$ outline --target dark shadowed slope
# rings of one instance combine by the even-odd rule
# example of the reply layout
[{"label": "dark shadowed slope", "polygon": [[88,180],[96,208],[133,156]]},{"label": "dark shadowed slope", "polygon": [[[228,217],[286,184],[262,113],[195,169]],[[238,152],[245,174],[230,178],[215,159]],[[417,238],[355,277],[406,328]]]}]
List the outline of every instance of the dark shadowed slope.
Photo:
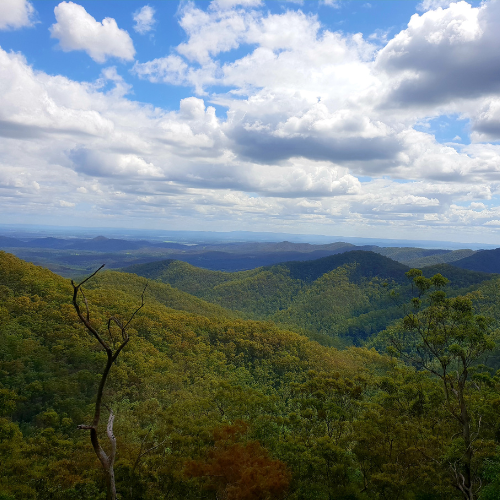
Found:
[{"label": "dark shadowed slope", "polygon": [[464,269],[489,273],[500,273],[500,248],[490,250],[485,250],[479,251],[475,254],[452,263],[455,266]]},{"label": "dark shadowed slope", "polygon": [[439,264],[423,268],[424,276],[429,277],[429,278],[438,273],[450,280],[448,287],[452,289],[458,289],[462,290],[472,286],[478,285],[483,282],[496,277],[494,274],[476,271],[472,271],[467,269],[462,269],[455,267],[455,263],[452,264]]},{"label": "dark shadowed slope", "polygon": [[291,278],[309,282],[314,281],[326,273],[346,264],[357,264],[356,269],[351,274],[351,281],[358,282],[364,278],[378,277],[384,279],[391,279],[397,282],[402,282],[405,278],[404,274],[409,267],[372,251],[360,251],[356,250],[307,262],[285,262],[280,265],[289,269]]}]

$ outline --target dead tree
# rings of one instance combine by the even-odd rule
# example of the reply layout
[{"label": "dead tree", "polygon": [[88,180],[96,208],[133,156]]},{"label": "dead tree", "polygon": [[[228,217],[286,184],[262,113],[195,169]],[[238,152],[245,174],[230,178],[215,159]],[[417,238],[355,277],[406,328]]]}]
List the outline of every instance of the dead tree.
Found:
[{"label": "dead tree", "polygon": [[[90,324],[90,314],[88,302],[83,292],[82,285],[96,275],[104,266],[104,264],[96,271],[76,286],[72,279],[73,293],[73,305],[80,320],[88,331],[99,343],[107,354],[107,361],[101,376],[97,394],[93,421],[91,425],[79,425],[78,429],[90,430],[90,437],[93,448],[105,472],[106,478],[108,500],[116,500],[116,486],[114,472],[114,464],[116,453],[116,439],[113,432],[113,425],[115,416],[111,408],[106,407],[109,411],[109,416],[106,431],[110,446],[109,456],[100,445],[97,429],[100,421],[103,393],[107,378],[111,367],[118,357],[120,353],[130,340],[127,329],[137,313],[144,305],[144,296],[147,286],[144,289],[141,298],[141,304],[133,313],[128,321],[124,323],[114,316],[108,317],[107,328],[111,343],[105,342],[103,335]],[[112,323],[120,329],[121,339],[116,342],[111,331]],[[82,296],[86,311],[83,313],[78,302],[78,293]]]}]

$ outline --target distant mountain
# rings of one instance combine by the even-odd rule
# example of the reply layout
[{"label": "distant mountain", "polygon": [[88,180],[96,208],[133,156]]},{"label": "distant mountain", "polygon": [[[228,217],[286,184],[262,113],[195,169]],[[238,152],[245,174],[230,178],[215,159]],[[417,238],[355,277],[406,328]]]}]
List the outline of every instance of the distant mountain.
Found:
[{"label": "distant mountain", "polygon": [[359,248],[361,249],[372,250],[385,256],[411,267],[421,267],[413,264],[419,260],[433,257],[433,258],[438,259],[436,263],[441,263],[441,258],[450,253],[450,250],[438,249],[430,249],[411,247],[377,247],[373,248]]},{"label": "distant mountain", "polygon": [[222,252],[247,254],[254,253],[294,252],[297,253],[311,253],[317,251],[326,251],[330,254],[339,253],[350,250],[356,249],[355,245],[343,242],[339,242],[323,244],[298,243],[287,241],[280,242],[245,242],[229,243],[209,245],[199,245],[202,249]]},{"label": "distant mountain", "polygon": [[25,242],[16,238],[8,237],[4,236],[0,236],[0,248],[22,248],[30,245]]},{"label": "distant mountain", "polygon": [[[289,261],[245,271],[233,272],[213,271],[170,259],[164,261],[126,267],[121,270],[168,284],[178,289],[229,309],[242,312],[253,319],[271,319],[290,328],[314,334],[349,336],[360,340],[386,327],[387,322],[401,314],[397,308],[388,313],[387,308],[394,308],[387,289],[382,285],[386,281],[407,285],[405,275],[408,267],[374,252],[356,250],[312,260]],[[355,318],[373,310],[385,311],[377,317],[364,318],[359,326]],[[299,254],[303,259],[317,252]],[[276,252],[275,257],[283,255],[282,251]]]},{"label": "distant mountain", "polygon": [[476,251],[468,249],[461,249],[459,250],[450,251],[446,251],[443,253],[433,254],[419,258],[414,259],[405,261],[404,263],[413,268],[422,268],[439,264],[450,264],[467,257],[474,255]]},{"label": "distant mountain", "polygon": [[99,252],[117,252],[131,250],[137,250],[143,248],[164,248],[180,250],[191,249],[192,246],[169,242],[152,242],[145,240],[129,240],[108,238],[104,236],[99,236],[92,239],[80,238],[58,238],[54,237],[32,238],[26,241],[10,237],[0,236],[0,248],[32,248],[62,250],[66,249]]},{"label": "distant mountain", "polygon": [[500,273],[500,248],[490,250],[484,250],[476,252],[475,254],[457,261],[453,262],[453,265],[460,268],[489,273]]},{"label": "distant mountain", "polygon": [[28,247],[38,248],[55,249],[63,249],[70,248],[73,240],[69,239],[58,238],[52,237],[47,237],[41,238],[32,239],[27,242],[25,246]]},{"label": "distant mountain", "polygon": [[[316,259],[306,259],[306,255],[311,257],[321,252],[311,252],[304,255],[300,253],[301,260],[289,260],[272,265],[239,272],[226,272],[210,270],[198,266],[183,264],[175,259],[171,259],[144,264],[134,265],[123,268],[122,271],[136,274],[151,279],[158,279],[196,295],[195,288],[205,290],[226,282],[242,280],[254,276],[258,273],[269,272],[276,274],[286,274],[293,280],[300,280],[306,283],[311,283],[326,273],[346,264],[356,264],[355,268],[351,273],[351,279],[359,282],[363,279],[377,277],[401,282],[405,280],[404,274],[409,267],[374,252],[355,250]],[[200,255],[186,256],[183,262],[210,259],[210,263],[222,258],[239,260],[237,257],[223,253],[215,257],[216,252],[208,252]],[[297,256],[295,252],[285,252],[286,257]],[[262,258],[260,256],[253,259],[253,264]],[[270,254],[264,254],[263,259],[270,258]],[[282,256],[281,252],[274,257]],[[187,291],[186,286],[191,287]]]},{"label": "distant mountain", "polygon": [[237,271],[250,270],[258,267],[274,265],[287,261],[308,261],[317,259],[341,252],[345,252],[348,248],[340,248],[336,250],[320,250],[308,252],[274,251],[276,252],[250,253],[244,254],[223,252],[209,251],[198,253],[172,254],[171,258],[187,262],[194,266],[201,267],[206,269],[232,272]]},{"label": "distant mountain", "polygon": [[[20,258],[43,265],[65,276],[72,276],[81,271],[87,271],[105,261],[110,269],[168,259],[179,260],[201,268],[217,271],[236,272],[271,266],[291,261],[312,261],[353,251],[370,251],[408,266],[421,268],[442,263],[451,263],[473,255],[474,250],[460,250],[428,249],[412,247],[380,247],[375,245],[355,246],[351,243],[341,242],[318,244],[288,241],[274,242],[265,242],[259,241],[187,244],[165,241],[133,240],[106,237],[102,235],[91,239],[81,238],[42,237],[24,239],[0,236],[0,248],[11,249]],[[307,280],[317,278],[322,268],[312,272],[313,267],[299,268],[295,265],[293,272],[310,274]],[[348,263],[352,257],[348,257],[343,263]],[[402,268],[394,268],[396,274]],[[325,262],[326,270],[331,265]],[[377,269],[373,275],[379,276]]]},{"label": "distant mountain", "polygon": [[286,262],[279,264],[289,269],[291,278],[301,280],[309,283],[319,278],[324,274],[346,264],[357,264],[356,268],[351,274],[351,280],[358,282],[364,278],[380,277],[382,279],[391,279],[397,282],[402,282],[405,278],[404,273],[408,270],[408,266],[402,264],[380,254],[370,251],[355,250],[336,255],[330,256],[311,261],[303,262]]},{"label": "distant mountain", "polygon": [[496,278],[495,274],[469,270],[456,267],[454,262],[453,264],[441,264],[425,267],[422,270],[425,277],[430,277],[438,273],[441,274],[450,280],[449,287],[453,289],[463,289],[480,284],[485,281]]},{"label": "distant mountain", "polygon": [[118,239],[110,239],[103,236],[99,236],[90,240],[79,240],[71,243],[67,248],[90,251],[103,252],[117,252],[127,250],[136,250],[145,246],[145,244],[149,246],[149,242],[139,241],[133,241]]}]

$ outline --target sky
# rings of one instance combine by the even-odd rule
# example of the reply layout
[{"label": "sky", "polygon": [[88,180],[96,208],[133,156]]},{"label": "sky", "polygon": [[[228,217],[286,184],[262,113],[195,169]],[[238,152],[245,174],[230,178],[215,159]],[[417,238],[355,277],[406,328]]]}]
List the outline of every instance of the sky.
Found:
[{"label": "sky", "polygon": [[447,0],[307,1],[216,0],[210,1],[54,1],[0,0],[0,211],[2,224],[42,224],[149,229],[224,231],[260,231],[401,239],[500,243],[500,0],[453,3]]}]

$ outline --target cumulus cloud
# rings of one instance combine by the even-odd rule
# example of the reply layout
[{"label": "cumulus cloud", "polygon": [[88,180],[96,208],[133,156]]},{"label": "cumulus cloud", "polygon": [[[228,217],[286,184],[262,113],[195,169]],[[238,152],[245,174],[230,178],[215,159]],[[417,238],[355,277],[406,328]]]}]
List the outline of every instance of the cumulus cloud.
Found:
[{"label": "cumulus cloud", "polygon": [[190,61],[207,62],[213,56],[222,52],[226,52],[237,47],[246,30],[252,16],[250,13],[229,9],[215,10],[211,12],[203,11],[191,3],[187,3],[184,8],[180,20],[180,25],[187,34],[189,38],[188,42],[179,45],[176,50]]},{"label": "cumulus cloud", "polygon": [[494,96],[484,102],[483,106],[478,106],[476,110],[472,113],[472,121],[471,125],[472,131],[472,138],[474,142],[496,141],[500,140],[500,97]]},{"label": "cumulus cloud", "polygon": [[154,8],[148,5],[144,5],[141,9],[136,11],[133,15],[133,20],[135,21],[134,30],[140,34],[144,34],[152,30],[156,22],[154,18],[155,10]]},{"label": "cumulus cloud", "polygon": [[434,10],[440,8],[447,8],[452,2],[453,4],[455,0],[423,0],[417,7],[418,10],[423,11]]},{"label": "cumulus cloud", "polygon": [[[151,81],[193,86],[200,95],[206,94],[205,87],[217,84],[236,89],[236,94],[249,96],[247,100],[232,99],[228,96],[215,97],[213,102],[230,107],[225,131],[237,144],[238,151],[246,157],[260,161],[271,161],[302,155],[317,159],[346,159],[350,156],[356,157],[367,156],[373,151],[376,158],[389,158],[398,147],[395,141],[389,148],[388,127],[375,117],[371,118],[365,109],[352,110],[352,104],[345,103],[377,83],[367,63],[376,49],[360,35],[345,35],[320,30],[321,26],[316,17],[294,11],[264,15],[260,12],[238,10],[206,12],[188,3],[180,22],[189,36],[188,40],[176,48],[178,53],[143,63],[135,63],[134,70],[136,74]],[[240,59],[220,65],[213,57],[242,44],[257,47]],[[189,61],[197,61],[202,66],[193,66]],[[363,146],[367,153],[360,153]]]},{"label": "cumulus cloud", "polygon": [[84,7],[69,1],[60,3],[54,10],[57,22],[50,27],[51,37],[58,39],[60,48],[64,51],[83,50],[95,61],[103,64],[109,56],[129,61],[134,59],[135,51],[132,40],[126,30],[120,29],[113,18],[104,18],[101,23],[87,13]]},{"label": "cumulus cloud", "polygon": [[[485,202],[500,196],[500,146],[487,143],[500,137],[500,116],[494,52],[497,34],[492,24],[498,12],[498,0],[473,7],[463,2],[447,5],[427,4],[425,13],[411,17],[407,28],[390,40],[327,30],[316,16],[285,8],[277,14],[263,9],[258,1],[218,0],[203,8],[183,2],[178,19],[187,39],[162,57],[135,63],[133,73],[152,82],[193,87],[195,95],[181,100],[177,109],[168,111],[128,99],[131,89],[114,66],[105,67],[96,82],[83,83],[33,70],[21,55],[0,50],[0,193],[4,200],[21,200],[33,211],[59,209],[63,203],[74,203],[71,213],[78,212],[80,202],[93,207],[93,217],[142,220],[157,218],[171,221],[199,221],[202,230],[222,221],[228,230],[261,224],[281,230],[324,232],[334,221],[337,232],[363,231],[366,235],[384,225],[414,235],[415,226],[440,236],[459,227],[462,236],[473,223],[485,233],[495,230],[494,221],[500,220],[500,210]],[[134,55],[131,40],[127,56],[113,52],[114,45],[100,42],[125,31],[107,22],[98,23],[81,7],[64,1],[56,9],[58,39],[71,41],[69,50],[85,50],[100,63],[112,55],[130,61]],[[445,113],[470,120],[472,144],[440,144],[424,124]],[[82,34],[95,30],[101,53]],[[75,11],[74,26],[63,15]],[[226,107],[226,116],[216,112],[216,106]]]},{"label": "cumulus cloud", "polygon": [[[66,80],[66,92],[59,94],[54,88],[58,83],[65,85],[55,79],[51,79],[43,73],[35,73],[26,63],[25,59],[17,54],[9,54],[0,49],[0,92],[2,96],[2,104],[0,108],[0,136],[21,138],[40,137],[50,134],[65,132],[80,135],[105,137],[113,130],[113,124],[111,120],[105,118],[89,105],[85,86]],[[82,98],[81,102],[77,101]]]},{"label": "cumulus cloud", "polygon": [[120,154],[108,152],[94,151],[84,148],[74,150],[70,151],[69,156],[73,162],[77,171],[93,177],[140,177],[138,178],[158,177],[162,177],[162,171],[157,167],[151,163],[149,163],[139,156],[132,154]]},{"label": "cumulus cloud", "polygon": [[500,32],[497,27],[500,20],[500,1],[493,0],[475,8],[463,1],[451,4],[447,9],[432,10],[421,15],[416,14],[412,16],[407,28],[395,36],[377,55],[377,68],[391,76],[392,89],[387,93],[385,106],[420,105],[444,105],[459,99],[469,99],[495,93],[500,90],[500,74],[496,47],[500,44]]},{"label": "cumulus cloud", "polygon": [[180,57],[174,54],[162,58],[158,58],[144,63],[135,63],[133,70],[139,77],[146,78],[153,83],[169,83],[177,85],[182,85],[188,83],[188,78],[189,68],[187,63]]},{"label": "cumulus cloud", "polygon": [[17,29],[32,26],[34,22],[34,18],[35,10],[32,4],[27,0],[3,0],[0,3],[0,30]]}]

